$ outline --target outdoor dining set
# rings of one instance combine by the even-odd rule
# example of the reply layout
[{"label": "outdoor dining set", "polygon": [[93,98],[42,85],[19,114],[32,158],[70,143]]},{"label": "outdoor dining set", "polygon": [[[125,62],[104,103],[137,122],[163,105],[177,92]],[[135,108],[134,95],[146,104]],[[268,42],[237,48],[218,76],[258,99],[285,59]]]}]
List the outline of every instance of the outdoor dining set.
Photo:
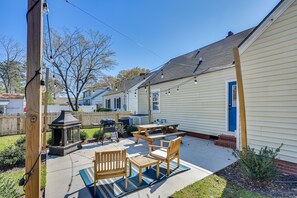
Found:
[{"label": "outdoor dining set", "polygon": [[[128,189],[128,177],[130,177],[132,172],[132,167],[138,171],[138,184],[142,186],[143,176],[143,168],[147,172],[154,167],[156,180],[160,177],[160,163],[166,163],[167,175],[168,177],[171,171],[170,162],[176,159],[178,168],[180,165],[180,146],[182,142],[182,138],[185,134],[185,132],[179,132],[177,128],[179,124],[174,123],[172,124],[166,123],[160,124],[155,124],[137,125],[138,131],[132,132],[132,133],[135,138],[135,144],[137,144],[139,139],[147,140],[148,144],[148,154],[128,157],[125,149],[119,150],[114,150],[95,152],[95,156],[93,161],[94,165],[94,195],[96,198],[96,185],[99,180],[118,177],[125,177],[125,189]],[[106,124],[103,128],[103,132],[117,133],[116,131],[115,122],[110,124]],[[169,136],[178,136],[174,139],[169,141],[164,139],[164,138]],[[156,139],[160,139],[160,145],[154,145],[152,144]],[[111,135],[117,138],[117,135]]]}]

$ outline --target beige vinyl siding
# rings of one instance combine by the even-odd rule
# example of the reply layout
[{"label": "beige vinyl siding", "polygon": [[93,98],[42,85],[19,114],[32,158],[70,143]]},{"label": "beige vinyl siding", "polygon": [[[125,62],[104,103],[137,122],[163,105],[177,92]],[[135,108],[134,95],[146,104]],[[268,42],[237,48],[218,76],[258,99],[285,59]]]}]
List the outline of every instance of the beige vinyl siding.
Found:
[{"label": "beige vinyl siding", "polygon": [[147,93],[144,88],[142,88],[138,90],[138,110],[140,114],[147,114],[148,112],[148,98]]},{"label": "beige vinyl siding", "polygon": [[248,141],[249,145],[258,149],[263,146],[267,146],[276,148],[283,143],[284,145],[281,150],[280,157],[281,159],[297,163],[297,3],[296,0],[254,43],[241,55],[241,60],[246,110],[246,114]]},{"label": "beige vinyl siding", "polygon": [[[139,91],[131,90],[127,95],[127,111],[129,111],[134,114],[138,113],[138,94],[137,92]],[[135,94],[136,91],[136,96]]]},{"label": "beige vinyl siding", "polygon": [[[159,84],[151,86],[151,90],[160,89],[161,93],[160,98],[160,113],[156,113],[152,114],[153,120],[158,119],[167,119],[167,122],[173,122],[180,123],[179,129],[187,131],[217,136],[218,135],[226,132],[226,81],[231,81],[236,79],[235,74],[235,69],[232,68],[222,70],[204,74],[197,77],[198,84],[194,85],[194,77],[186,78]],[[147,94],[143,88],[139,92],[139,108],[141,113],[147,113]],[[179,88],[179,93],[177,93],[176,87],[170,90],[171,95],[165,95],[164,91],[169,88],[173,87],[185,81],[190,81]]]}]

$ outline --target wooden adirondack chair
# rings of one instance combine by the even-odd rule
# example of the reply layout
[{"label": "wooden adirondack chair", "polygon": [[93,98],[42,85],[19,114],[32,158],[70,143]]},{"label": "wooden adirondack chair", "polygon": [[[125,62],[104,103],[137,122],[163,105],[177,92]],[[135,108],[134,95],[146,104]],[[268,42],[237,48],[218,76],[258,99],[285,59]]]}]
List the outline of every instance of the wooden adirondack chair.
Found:
[{"label": "wooden adirondack chair", "polygon": [[94,197],[96,197],[96,185],[99,179],[104,179],[117,177],[121,177],[121,176],[125,177],[125,188],[127,189],[128,185],[127,172],[127,161],[126,150],[117,150],[113,151],[109,151],[95,152],[94,167]]},{"label": "wooden adirondack chair", "polygon": [[[177,159],[178,167],[180,166],[180,145],[182,141],[182,139],[183,138],[179,137],[173,140],[169,141],[165,140],[160,140],[161,144],[160,146],[153,145],[149,145],[149,154],[153,157],[159,160],[167,163],[167,174],[169,177],[170,173],[170,162],[174,160],[175,159]],[[166,147],[164,146],[164,142],[168,142],[169,143],[168,147]],[[155,148],[159,148],[155,150],[152,149]]]}]

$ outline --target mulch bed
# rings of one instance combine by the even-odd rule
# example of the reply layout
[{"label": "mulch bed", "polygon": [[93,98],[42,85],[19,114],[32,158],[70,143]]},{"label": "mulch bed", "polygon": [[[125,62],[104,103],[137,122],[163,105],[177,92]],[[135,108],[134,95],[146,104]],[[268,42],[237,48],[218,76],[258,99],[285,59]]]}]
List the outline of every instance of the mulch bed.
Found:
[{"label": "mulch bed", "polygon": [[246,189],[250,191],[259,193],[262,195],[270,197],[297,197],[297,176],[285,174],[286,173],[279,173],[275,179],[274,180],[264,181],[254,181],[245,176],[241,171],[239,165],[236,161],[235,163],[223,169],[216,173],[218,176],[222,177],[228,181],[229,182],[239,187]]}]

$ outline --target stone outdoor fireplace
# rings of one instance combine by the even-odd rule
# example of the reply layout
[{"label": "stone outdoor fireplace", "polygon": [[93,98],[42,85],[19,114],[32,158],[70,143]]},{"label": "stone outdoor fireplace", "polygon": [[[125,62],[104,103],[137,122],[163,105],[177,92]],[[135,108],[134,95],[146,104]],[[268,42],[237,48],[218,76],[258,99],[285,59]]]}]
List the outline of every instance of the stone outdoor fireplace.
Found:
[{"label": "stone outdoor fireplace", "polygon": [[52,141],[50,146],[49,147],[49,154],[52,155],[66,155],[71,152],[72,152],[81,148],[80,132],[80,128],[81,124],[75,117],[74,118],[70,111],[61,111],[61,113],[58,118],[53,121],[49,126],[51,128],[52,132]]}]

